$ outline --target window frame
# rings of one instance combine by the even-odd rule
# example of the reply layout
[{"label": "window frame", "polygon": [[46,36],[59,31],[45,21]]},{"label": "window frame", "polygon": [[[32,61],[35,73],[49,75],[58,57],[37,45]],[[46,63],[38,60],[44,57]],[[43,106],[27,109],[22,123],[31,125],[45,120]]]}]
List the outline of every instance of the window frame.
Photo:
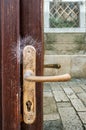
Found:
[{"label": "window frame", "polygon": [[60,0],[58,1],[65,2],[79,2],[80,4],[80,8],[79,6],[80,10],[80,22],[79,20],[80,24],[80,27],[78,27],[74,28],[76,27],[72,28],[74,27],[68,28],[70,27],[64,28],[51,28],[49,25],[49,8],[50,2],[54,1],[52,0],[44,0],[44,33],[73,33],[71,32],[76,33],[85,33],[86,31],[86,22],[85,17],[86,19],[86,13],[85,15],[86,11],[85,13],[86,5],[85,0]]}]

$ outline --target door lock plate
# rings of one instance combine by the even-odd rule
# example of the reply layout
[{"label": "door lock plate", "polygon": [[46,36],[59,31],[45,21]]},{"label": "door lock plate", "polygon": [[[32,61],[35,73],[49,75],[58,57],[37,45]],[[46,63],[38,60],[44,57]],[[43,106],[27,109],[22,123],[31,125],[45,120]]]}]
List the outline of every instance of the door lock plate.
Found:
[{"label": "door lock plate", "polygon": [[28,81],[24,78],[27,77],[29,75],[35,75],[36,71],[35,73],[36,67],[36,52],[35,48],[29,45],[25,47],[23,51],[23,117],[24,121],[26,124],[30,124],[34,123],[36,116],[36,93],[35,82]]}]

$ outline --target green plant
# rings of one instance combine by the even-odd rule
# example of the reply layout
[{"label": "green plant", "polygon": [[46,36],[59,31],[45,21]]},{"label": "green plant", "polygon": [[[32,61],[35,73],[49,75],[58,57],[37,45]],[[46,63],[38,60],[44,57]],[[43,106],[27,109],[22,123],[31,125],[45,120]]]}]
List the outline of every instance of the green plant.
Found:
[{"label": "green plant", "polygon": [[[58,28],[71,27],[78,27],[78,24],[76,20],[70,21],[65,20],[60,18],[59,19],[54,17],[50,17],[49,22],[50,20],[50,27],[53,28]],[[76,23],[76,24],[75,25],[75,23]]]}]

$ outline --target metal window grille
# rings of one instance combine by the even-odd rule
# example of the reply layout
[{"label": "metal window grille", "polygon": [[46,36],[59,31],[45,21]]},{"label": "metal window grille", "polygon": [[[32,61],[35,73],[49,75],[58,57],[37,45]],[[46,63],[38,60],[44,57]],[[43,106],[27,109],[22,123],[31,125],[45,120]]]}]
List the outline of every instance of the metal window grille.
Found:
[{"label": "metal window grille", "polygon": [[49,19],[49,23],[51,28],[67,28],[67,27],[69,28],[80,27],[79,23],[80,19],[79,21],[80,12],[79,9],[80,11],[79,7],[79,3],[77,2],[56,2],[56,0],[53,0],[53,2],[50,2],[50,6]]}]

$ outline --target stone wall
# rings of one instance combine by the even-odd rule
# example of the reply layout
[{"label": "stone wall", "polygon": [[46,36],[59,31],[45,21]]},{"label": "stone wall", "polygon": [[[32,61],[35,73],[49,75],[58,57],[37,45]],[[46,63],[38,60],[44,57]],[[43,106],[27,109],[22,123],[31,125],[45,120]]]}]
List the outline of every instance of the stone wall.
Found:
[{"label": "stone wall", "polygon": [[67,34],[67,33],[62,34],[56,33],[45,33],[44,35],[45,43],[44,41],[45,45],[45,54],[50,55],[54,55],[52,54],[57,55],[55,54],[60,55],[81,55],[86,54],[86,34],[82,33],[83,34],[79,33],[71,33]]},{"label": "stone wall", "polygon": [[86,78],[86,56],[84,55],[45,55],[44,61],[45,63],[43,64],[60,64],[61,66],[61,68],[60,69],[56,69],[48,68],[44,69],[44,75],[58,75],[68,73],[70,73],[72,77],[77,78]]},{"label": "stone wall", "polygon": [[72,33],[67,34],[67,33],[62,34],[50,33],[46,33],[48,34],[44,34],[45,44],[45,64],[60,64],[61,66],[61,68],[59,69],[50,69],[52,68],[48,69],[48,68],[44,70],[44,74],[47,75],[47,74],[50,75],[58,75],[66,73],[70,73],[72,76],[73,77],[81,78],[80,77],[86,78],[86,34],[82,33],[83,34],[79,33]]}]

